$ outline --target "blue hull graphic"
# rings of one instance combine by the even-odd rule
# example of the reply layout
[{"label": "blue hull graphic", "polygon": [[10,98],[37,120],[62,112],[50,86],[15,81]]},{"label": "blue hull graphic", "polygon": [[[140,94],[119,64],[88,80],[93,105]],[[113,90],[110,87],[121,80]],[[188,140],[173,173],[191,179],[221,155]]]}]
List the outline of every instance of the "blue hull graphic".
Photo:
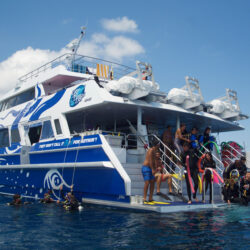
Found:
[{"label": "blue hull graphic", "polygon": [[44,193],[46,193],[48,189],[52,189],[54,199],[60,199],[59,188],[63,184],[65,191],[69,191],[73,182],[74,185],[74,190],[76,197],[80,200],[87,198],[99,199],[106,200],[124,202],[129,202],[129,197],[126,196],[125,191],[124,182],[116,170],[102,167],[92,167],[77,168],[71,167],[59,168],[36,168],[14,169],[0,169],[0,193],[14,194],[18,193],[24,196],[36,198],[43,198]]},{"label": "blue hull graphic", "polygon": [[74,184],[74,191],[78,199],[89,198],[125,202],[129,202],[129,198],[126,193],[124,180],[115,168],[113,168],[109,158],[105,152],[99,135],[92,135],[83,137],[75,137],[71,139],[54,140],[35,144],[30,148],[29,156],[29,164],[24,165],[20,165],[21,159],[20,155],[22,146],[18,145],[0,150],[0,193],[14,194],[18,193],[25,196],[36,198],[43,198],[44,193],[51,189],[55,199],[60,199],[59,188],[63,184],[65,192],[70,190],[70,186]]}]

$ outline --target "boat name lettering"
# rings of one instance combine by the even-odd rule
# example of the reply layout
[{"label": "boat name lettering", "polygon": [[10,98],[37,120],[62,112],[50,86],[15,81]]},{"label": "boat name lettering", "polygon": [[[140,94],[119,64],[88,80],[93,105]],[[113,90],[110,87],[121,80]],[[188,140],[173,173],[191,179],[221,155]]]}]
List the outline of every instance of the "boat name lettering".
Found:
[{"label": "boat name lettering", "polygon": [[[81,143],[93,143],[97,141],[97,137],[93,138],[86,138],[81,140]],[[75,144],[79,144],[80,142],[80,140],[76,140],[72,143]]]},{"label": "boat name lettering", "polygon": [[47,148],[54,147],[63,146],[64,144],[64,142],[54,142],[56,143],[52,143],[40,145],[39,144],[39,148]]}]

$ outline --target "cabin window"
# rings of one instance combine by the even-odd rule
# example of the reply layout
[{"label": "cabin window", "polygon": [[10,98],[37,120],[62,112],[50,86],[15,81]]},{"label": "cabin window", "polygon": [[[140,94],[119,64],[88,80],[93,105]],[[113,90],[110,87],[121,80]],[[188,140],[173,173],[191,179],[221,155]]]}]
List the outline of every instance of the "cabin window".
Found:
[{"label": "cabin window", "polygon": [[55,119],[54,122],[56,130],[57,135],[63,134],[62,133],[62,131],[59,119]]},{"label": "cabin window", "polygon": [[9,144],[9,135],[7,127],[6,129],[0,129],[0,145],[1,149],[3,147],[7,147],[11,146]]},{"label": "cabin window", "polygon": [[15,128],[11,130],[11,142],[14,143],[19,143],[20,141],[20,136],[18,128]]},{"label": "cabin window", "polygon": [[16,96],[16,104],[14,105],[17,105],[27,102],[31,100],[35,97],[35,88],[31,88],[33,89],[30,89]]},{"label": "cabin window", "polygon": [[0,103],[0,111],[3,111],[10,108],[23,103],[27,102],[31,100],[35,97],[35,88],[33,88],[26,91],[15,96],[9,98]]},{"label": "cabin window", "polygon": [[49,119],[48,121],[44,121],[43,123],[42,132],[40,140],[52,138],[54,137],[53,129],[52,128],[51,122]]},{"label": "cabin window", "polygon": [[31,145],[35,143],[39,142],[41,134],[42,127],[42,123],[38,123],[38,124],[31,125],[29,128],[29,132],[28,133],[31,144]]}]

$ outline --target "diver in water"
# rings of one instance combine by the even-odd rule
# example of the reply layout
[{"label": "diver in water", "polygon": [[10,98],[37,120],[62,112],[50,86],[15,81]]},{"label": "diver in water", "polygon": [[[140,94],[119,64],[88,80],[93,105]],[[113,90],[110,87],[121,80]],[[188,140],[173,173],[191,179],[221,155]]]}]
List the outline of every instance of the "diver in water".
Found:
[{"label": "diver in water", "polygon": [[20,194],[17,194],[13,195],[13,199],[12,202],[6,204],[16,206],[18,205],[21,205],[22,203],[21,199],[21,195]]},{"label": "diver in water", "polygon": [[56,202],[51,198],[52,190],[49,189],[47,193],[44,194],[44,198],[39,201],[42,203],[49,203]]},{"label": "diver in water", "polygon": [[[71,191],[69,192],[65,195],[63,191],[63,185],[61,185],[60,188],[60,195],[64,201],[62,202],[63,206],[66,210],[76,210],[78,209],[80,205],[78,201],[74,195],[73,190],[73,184],[71,187]],[[60,204],[60,201],[59,202]]]}]

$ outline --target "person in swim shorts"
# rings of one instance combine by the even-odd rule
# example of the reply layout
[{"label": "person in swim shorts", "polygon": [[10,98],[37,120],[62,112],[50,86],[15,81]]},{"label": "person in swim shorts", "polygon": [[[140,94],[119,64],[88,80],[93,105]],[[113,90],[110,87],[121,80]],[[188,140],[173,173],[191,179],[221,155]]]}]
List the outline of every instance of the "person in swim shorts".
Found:
[{"label": "person in swim shorts", "polygon": [[169,194],[172,194],[172,178],[171,174],[164,173],[163,171],[164,167],[161,159],[161,155],[159,151],[157,151],[156,154],[156,171],[154,175],[156,180],[157,186],[157,195],[162,195],[162,193],[160,191],[160,187],[161,183],[167,180],[169,189]]},{"label": "person in swim shorts", "polygon": [[156,152],[159,149],[160,145],[158,142],[155,142],[152,147],[148,149],[141,171],[144,179],[144,191],[143,198],[145,203],[147,200],[148,187],[150,186],[149,198],[149,202],[153,201],[153,196],[155,179],[154,175],[156,171]]}]

